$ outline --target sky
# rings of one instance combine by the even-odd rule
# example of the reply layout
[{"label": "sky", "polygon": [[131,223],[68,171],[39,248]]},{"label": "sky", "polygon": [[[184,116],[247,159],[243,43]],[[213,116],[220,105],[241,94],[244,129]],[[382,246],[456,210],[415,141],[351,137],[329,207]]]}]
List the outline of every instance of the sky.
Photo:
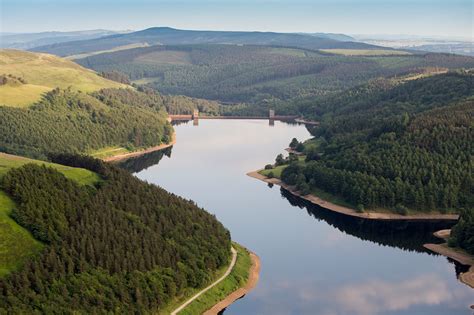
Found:
[{"label": "sky", "polygon": [[473,0],[292,0],[171,0],[0,0],[1,32],[67,31],[93,29],[128,30],[138,30],[156,26],[166,26],[184,29],[295,32],[327,32],[351,34],[400,34],[473,38]]}]

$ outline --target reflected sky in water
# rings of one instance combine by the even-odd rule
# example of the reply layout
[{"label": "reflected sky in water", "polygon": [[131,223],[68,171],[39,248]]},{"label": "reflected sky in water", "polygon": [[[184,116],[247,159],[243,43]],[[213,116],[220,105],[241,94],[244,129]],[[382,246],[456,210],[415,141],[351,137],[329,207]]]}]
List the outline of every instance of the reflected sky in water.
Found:
[{"label": "reflected sky in water", "polygon": [[404,224],[380,225],[345,218],[294,200],[277,186],[270,188],[264,183],[246,176],[247,172],[257,169],[270,162],[285,148],[293,137],[303,141],[311,136],[304,126],[277,122],[271,127],[266,120],[199,120],[199,126],[193,126],[192,122],[176,126],[177,142],[168,156],[154,157],[156,165],[149,161],[131,164],[148,167],[136,174],[140,178],[159,185],[172,192],[195,201],[199,205],[215,215],[231,232],[233,239],[256,252],[263,262],[260,281],[255,290],[226,310],[224,314],[311,314],[334,315],[350,314],[361,315],[384,314],[472,314],[468,307],[474,303],[474,292],[456,280],[455,265],[443,257],[424,252],[420,245],[431,238],[430,234],[437,226],[408,226]]}]

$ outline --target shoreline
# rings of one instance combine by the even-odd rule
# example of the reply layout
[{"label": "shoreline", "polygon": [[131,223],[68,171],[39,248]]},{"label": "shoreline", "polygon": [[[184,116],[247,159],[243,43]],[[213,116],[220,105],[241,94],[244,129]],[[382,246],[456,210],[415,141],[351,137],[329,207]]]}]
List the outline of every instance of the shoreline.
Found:
[{"label": "shoreline", "polygon": [[260,169],[256,171],[253,171],[246,174],[247,176],[272,184],[277,185],[288,191],[292,194],[308,201],[325,209],[345,215],[358,218],[374,220],[387,221],[393,220],[398,221],[402,220],[407,221],[457,221],[460,215],[454,214],[428,214],[406,215],[406,216],[394,213],[368,212],[359,213],[353,209],[335,204],[311,194],[303,196],[295,188],[284,183],[279,178],[269,178],[259,173]]},{"label": "shoreline", "polygon": [[144,155],[150,153],[162,150],[170,147],[176,144],[176,132],[173,132],[172,136],[172,140],[169,143],[163,144],[145,149],[137,151],[132,151],[132,152],[114,155],[104,158],[102,158],[102,161],[107,162],[115,162],[122,161],[127,159]]},{"label": "shoreline", "polygon": [[257,285],[259,278],[261,263],[260,258],[256,254],[251,251],[247,249],[251,259],[252,263],[249,272],[249,276],[246,283],[243,287],[239,288],[231,293],[226,297],[211,308],[202,314],[207,315],[216,315],[247,294]]},{"label": "shoreline", "polygon": [[[430,243],[422,245],[431,251],[456,261],[463,265],[470,266],[469,271],[459,274],[459,280],[463,283],[474,289],[474,257],[466,252],[449,247],[446,242],[442,244],[432,244]],[[432,233],[437,237],[446,240],[449,236],[450,230],[442,230]]]},{"label": "shoreline", "polygon": [[299,118],[297,118],[296,117],[295,122],[301,123],[307,125],[319,125],[319,122],[317,121],[311,121]]}]

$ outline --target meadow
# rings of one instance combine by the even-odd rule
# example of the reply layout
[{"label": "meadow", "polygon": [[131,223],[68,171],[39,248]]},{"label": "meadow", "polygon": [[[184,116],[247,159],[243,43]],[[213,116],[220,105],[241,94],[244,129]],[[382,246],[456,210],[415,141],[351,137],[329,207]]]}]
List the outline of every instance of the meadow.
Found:
[{"label": "meadow", "polygon": [[9,49],[2,49],[0,52],[0,74],[10,74],[21,78],[26,81],[26,84],[6,84],[0,86],[0,105],[17,106],[27,106],[39,101],[44,93],[55,88],[71,88],[76,91],[91,92],[106,88],[117,88],[126,87],[125,85],[103,78],[93,71],[82,67],[71,61],[47,54],[41,54]]}]

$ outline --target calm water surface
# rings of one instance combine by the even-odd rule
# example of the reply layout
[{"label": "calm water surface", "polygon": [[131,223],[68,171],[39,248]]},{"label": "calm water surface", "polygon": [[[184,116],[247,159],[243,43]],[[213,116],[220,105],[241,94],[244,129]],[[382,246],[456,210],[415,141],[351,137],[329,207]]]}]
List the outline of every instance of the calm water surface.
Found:
[{"label": "calm water surface", "polygon": [[270,162],[285,148],[293,137],[303,140],[311,137],[305,127],[278,122],[269,127],[269,121],[239,120],[201,120],[198,127],[191,122],[176,126],[177,144],[160,161],[161,153],[128,162],[128,166],[136,171],[139,178],[155,183],[174,193],[192,200],[215,215],[231,232],[233,239],[257,253],[261,257],[262,265],[260,281],[255,289],[226,310],[224,314],[321,314],[325,315],[346,314],[362,315],[383,314],[472,314],[468,307],[474,302],[474,292],[456,280],[456,273],[463,269],[441,256],[431,255],[422,249],[423,242],[432,241],[431,232],[439,227],[432,224],[384,224],[344,218],[298,200],[276,186],[271,188],[264,183],[246,176],[247,172],[257,169]]}]

